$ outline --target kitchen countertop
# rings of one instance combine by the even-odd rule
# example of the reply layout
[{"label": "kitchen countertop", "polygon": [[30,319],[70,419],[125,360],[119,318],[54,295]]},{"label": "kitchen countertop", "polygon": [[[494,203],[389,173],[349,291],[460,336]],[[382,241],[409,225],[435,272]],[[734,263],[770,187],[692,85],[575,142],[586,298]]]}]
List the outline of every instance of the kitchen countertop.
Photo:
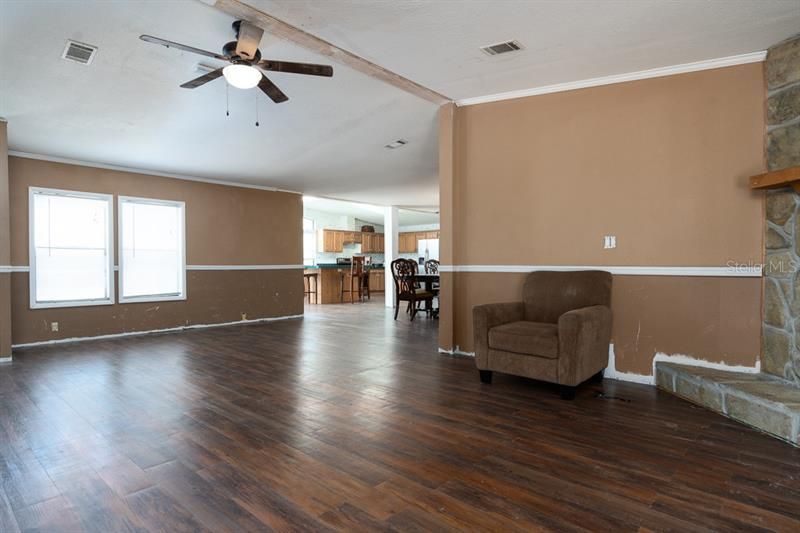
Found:
[{"label": "kitchen countertop", "polygon": [[[323,264],[311,265],[306,265],[304,269],[349,269],[351,265],[341,265],[333,263],[321,263]],[[383,270],[385,266],[381,265],[368,265],[364,267],[367,270]]]}]

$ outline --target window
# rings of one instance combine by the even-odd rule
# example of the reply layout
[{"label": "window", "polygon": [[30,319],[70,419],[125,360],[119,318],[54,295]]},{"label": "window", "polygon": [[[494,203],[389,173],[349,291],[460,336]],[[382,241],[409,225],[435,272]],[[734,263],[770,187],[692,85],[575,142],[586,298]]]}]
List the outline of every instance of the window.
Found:
[{"label": "window", "polygon": [[155,200],[138,198],[119,197],[120,302],[132,302],[174,300],[186,299],[185,280],[185,244],[184,217],[185,207],[183,202]]},{"label": "window", "polygon": [[30,308],[59,307],[113,304],[113,208],[111,195],[56,190],[30,187],[29,193]]},{"label": "window", "polygon": [[303,218],[303,265],[314,265],[316,256],[316,243],[315,224],[312,219]]}]

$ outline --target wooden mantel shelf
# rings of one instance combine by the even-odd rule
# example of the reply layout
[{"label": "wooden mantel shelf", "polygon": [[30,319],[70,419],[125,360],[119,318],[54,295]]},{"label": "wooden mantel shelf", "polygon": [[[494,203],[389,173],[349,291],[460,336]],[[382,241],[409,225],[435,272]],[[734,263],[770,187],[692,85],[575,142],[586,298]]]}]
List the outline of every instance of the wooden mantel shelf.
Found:
[{"label": "wooden mantel shelf", "polygon": [[750,185],[752,189],[766,189],[783,187],[788,186],[792,186],[796,192],[800,193],[800,166],[795,166],[784,169],[765,173],[750,177]]}]

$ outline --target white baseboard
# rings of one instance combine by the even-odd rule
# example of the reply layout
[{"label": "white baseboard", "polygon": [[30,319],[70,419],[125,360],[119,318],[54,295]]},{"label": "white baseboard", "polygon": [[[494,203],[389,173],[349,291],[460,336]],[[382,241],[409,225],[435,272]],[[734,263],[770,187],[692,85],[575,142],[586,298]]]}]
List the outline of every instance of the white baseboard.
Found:
[{"label": "white baseboard", "polygon": [[[702,367],[734,372],[760,373],[760,360],[753,367],[733,365],[711,362],[680,354],[667,354],[659,351],[655,356],[652,363],[653,367],[653,373],[648,375],[617,371],[613,342],[609,347],[609,354],[608,365],[604,372],[603,378],[634,383],[655,386],[655,362],[660,361],[665,361],[687,365]],[[476,353],[463,351],[457,346],[453,349],[438,348],[439,353],[474,357]]]},{"label": "white baseboard", "polygon": [[269,317],[263,318],[242,320],[222,323],[189,325],[163,329],[120,333],[111,334],[88,337],[76,337],[63,339],[59,339],[12,345],[12,348],[21,348],[87,341],[110,339],[161,333],[178,332],[191,329],[198,329],[211,328],[235,325],[251,324],[263,322],[267,322],[299,318],[303,318],[303,314],[296,315],[288,315],[277,317]]},{"label": "white baseboard", "polygon": [[6,357],[0,357],[0,364],[11,363],[12,361],[12,357],[10,356]]},{"label": "white baseboard", "polygon": [[447,349],[439,347],[437,352],[450,355],[457,355],[471,357],[475,357],[475,352],[470,352],[462,351],[458,345],[453,349]]}]

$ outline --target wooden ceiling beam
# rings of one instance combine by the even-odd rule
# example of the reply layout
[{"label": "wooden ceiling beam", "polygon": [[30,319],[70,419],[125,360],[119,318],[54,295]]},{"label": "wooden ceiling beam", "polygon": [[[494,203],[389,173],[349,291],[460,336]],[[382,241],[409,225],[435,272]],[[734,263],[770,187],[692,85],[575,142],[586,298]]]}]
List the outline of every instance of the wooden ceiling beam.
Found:
[{"label": "wooden ceiling beam", "polygon": [[214,7],[239,20],[244,20],[261,28],[270,34],[327,57],[336,62],[347,66],[366,75],[379,80],[430,102],[440,105],[451,101],[451,99],[441,94],[380,66],[370,61],[270,15],[238,0],[215,0]]}]

